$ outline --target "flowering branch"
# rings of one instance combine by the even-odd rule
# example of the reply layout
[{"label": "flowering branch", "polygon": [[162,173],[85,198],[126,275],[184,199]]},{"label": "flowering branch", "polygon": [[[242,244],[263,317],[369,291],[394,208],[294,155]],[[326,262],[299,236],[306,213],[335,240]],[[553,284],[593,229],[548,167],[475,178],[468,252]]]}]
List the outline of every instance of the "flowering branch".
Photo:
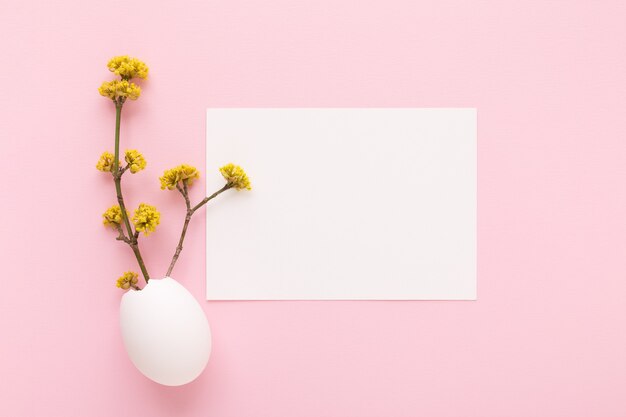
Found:
[{"label": "flowering branch", "polygon": [[[118,232],[116,239],[129,245],[136,258],[146,283],[149,281],[150,277],[139,248],[138,240],[141,231],[147,236],[155,230],[160,221],[160,214],[154,206],[141,203],[131,219],[127,210],[123,196],[121,182],[123,174],[128,171],[134,174],[146,168],[146,161],[141,153],[136,150],[126,150],[124,154],[125,166],[121,167],[120,154],[120,130],[122,109],[127,99],[136,100],[141,94],[141,88],[130,80],[136,78],[146,79],[148,73],[148,66],[137,59],[126,56],[118,56],[111,59],[107,65],[110,70],[121,78],[105,82],[98,88],[101,95],[114,101],[116,112],[115,137],[114,153],[103,152],[96,166],[98,170],[111,173],[116,188],[117,204],[107,209],[103,215],[104,226],[110,226]],[[226,182],[225,186],[192,207],[189,197],[189,188],[200,175],[196,168],[185,164],[166,171],[160,179],[161,189],[178,190],[184,198],[186,209],[186,214],[180,238],[166,275],[169,277],[180,255],[191,218],[195,212],[222,193],[232,188],[238,190],[251,189],[250,181],[241,167],[231,163],[219,168]],[[138,274],[128,270],[117,281],[117,286],[125,290],[131,289],[140,290],[137,285]]]},{"label": "flowering branch", "polygon": [[[141,230],[147,235],[158,225],[160,216],[154,207],[143,204],[136,210],[132,221],[135,227],[134,231],[124,200],[121,185],[122,176],[128,169],[133,174],[145,168],[146,162],[142,155],[136,150],[125,150],[125,157],[126,165],[122,167],[120,160],[120,137],[121,115],[123,106],[127,99],[135,100],[141,95],[141,88],[130,80],[134,78],[147,78],[148,68],[142,61],[126,56],[119,56],[111,59],[107,65],[110,71],[119,76],[119,80],[103,82],[99,89],[101,95],[112,100],[115,106],[116,112],[114,154],[105,151],[101,156],[96,166],[98,170],[111,173],[114,181],[116,191],[117,205],[110,208],[103,214],[103,223],[116,229],[118,233],[116,240],[121,241],[129,245],[136,258],[146,283],[149,281],[150,277],[139,248],[138,237]],[[129,271],[118,279],[118,287],[125,289],[132,288],[138,290],[136,273]]]}]

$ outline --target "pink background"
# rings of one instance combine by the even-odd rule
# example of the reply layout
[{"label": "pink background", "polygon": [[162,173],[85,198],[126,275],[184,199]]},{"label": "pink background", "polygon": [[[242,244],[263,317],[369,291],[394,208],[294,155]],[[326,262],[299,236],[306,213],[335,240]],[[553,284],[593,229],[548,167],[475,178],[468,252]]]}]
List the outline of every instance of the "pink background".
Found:
[{"label": "pink background", "polygon": [[[336,0],[200,1],[162,5],[145,0],[95,3],[75,0],[2,2],[0,7],[2,204],[0,210],[2,284],[0,292],[0,417],[8,416],[429,416],[626,416],[626,137],[626,4],[622,1],[484,1]],[[213,327],[214,349],[207,371],[188,387],[166,388],[148,381],[133,368],[122,348],[118,325],[119,290],[113,286],[116,276],[135,265],[131,252],[102,227],[100,214],[115,201],[111,182],[93,167],[101,151],[112,148],[114,114],[112,105],[95,91],[101,82],[111,78],[105,67],[108,57],[125,52],[143,58],[152,68],[141,99],[126,106],[122,146],[141,149],[149,160],[146,171],[126,179],[126,194],[131,207],[144,200],[162,209],[162,227],[142,244],[153,275],[164,273],[184,216],[180,196],[159,190],[157,178],[164,169],[184,161],[204,166],[204,113],[207,106],[469,106],[479,108],[478,302],[205,302],[204,297],[204,217],[196,216],[175,275],[201,302]],[[200,185],[192,195],[202,198]]]}]

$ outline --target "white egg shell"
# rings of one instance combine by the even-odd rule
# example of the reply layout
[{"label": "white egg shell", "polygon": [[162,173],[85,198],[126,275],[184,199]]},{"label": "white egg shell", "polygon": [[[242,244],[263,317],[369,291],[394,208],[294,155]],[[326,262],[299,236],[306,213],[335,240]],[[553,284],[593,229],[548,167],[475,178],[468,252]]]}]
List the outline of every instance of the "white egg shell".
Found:
[{"label": "white egg shell", "polygon": [[191,382],[201,374],[207,364],[211,350],[211,334],[207,319],[200,305],[190,292],[172,278],[167,277],[162,279],[150,279],[147,285],[140,291],[128,291],[122,298],[120,309],[120,324],[123,341],[130,359],[140,372],[153,381],[168,386],[178,386]]}]

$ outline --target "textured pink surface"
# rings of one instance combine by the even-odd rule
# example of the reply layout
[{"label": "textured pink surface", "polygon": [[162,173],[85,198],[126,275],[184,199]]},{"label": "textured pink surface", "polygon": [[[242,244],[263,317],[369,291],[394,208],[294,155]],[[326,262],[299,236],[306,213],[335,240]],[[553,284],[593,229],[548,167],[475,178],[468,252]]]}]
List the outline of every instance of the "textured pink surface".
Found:
[{"label": "textured pink surface", "polygon": [[[348,1],[195,1],[162,7],[149,1],[101,3],[65,0],[54,2],[2,2],[0,17],[2,163],[0,333],[0,416],[415,416],[626,416],[626,194],[626,82],[626,4],[622,1]],[[154,275],[165,271],[182,221],[183,207],[178,195],[159,191],[157,177],[167,167],[185,161],[204,166],[204,113],[206,106],[476,106],[479,114],[478,302],[202,302],[214,330],[214,351],[207,370],[193,385],[172,389],[153,384],[134,370],[122,348],[117,320],[120,294],[113,279],[135,264],[130,252],[100,226],[100,212],[114,202],[112,183],[93,168],[100,151],[112,148],[114,109],[95,89],[110,76],[104,65],[111,55],[130,53],[149,62],[152,72],[141,99],[126,106],[123,144],[143,150],[149,162],[147,170],[126,180],[126,194],[132,206],[145,200],[163,209],[162,227],[142,245]],[[175,275],[201,301],[204,294],[204,218],[196,217]],[[192,193],[199,200],[202,186]]]}]

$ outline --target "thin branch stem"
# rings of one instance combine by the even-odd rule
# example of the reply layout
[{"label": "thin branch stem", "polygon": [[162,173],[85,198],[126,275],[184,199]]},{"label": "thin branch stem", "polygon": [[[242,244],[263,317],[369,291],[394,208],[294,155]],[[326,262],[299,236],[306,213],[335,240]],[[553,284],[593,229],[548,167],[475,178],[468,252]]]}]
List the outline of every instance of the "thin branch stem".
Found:
[{"label": "thin branch stem", "polygon": [[189,197],[188,194],[188,188],[186,180],[183,180],[183,187],[182,189],[178,183],[176,187],[180,193],[181,193],[184,198],[187,209],[187,211],[191,210]]},{"label": "thin branch stem", "polygon": [[220,194],[225,191],[226,191],[234,186],[230,183],[227,183],[225,186],[211,195],[207,197],[206,197],[199,203],[191,209],[192,214],[201,207]]},{"label": "thin branch stem", "polygon": [[132,243],[131,242],[130,239],[128,239],[124,233],[123,229],[122,229],[121,225],[117,224],[116,227],[117,230],[119,234],[116,240],[122,241],[128,244]]},{"label": "thin branch stem", "polygon": [[178,184],[177,188],[183,196],[185,200],[187,210],[183,227],[180,238],[173,257],[166,274],[169,278],[173,269],[178,259],[183,248],[183,244],[186,234],[188,226],[192,216],[198,209],[223,192],[233,187],[232,184],[228,183],[222,188],[211,195],[203,199],[202,201],[192,208],[189,200],[188,189],[186,181],[183,181],[183,185],[182,189]]},{"label": "thin branch stem", "polygon": [[129,244],[136,258],[145,280],[147,284],[150,278],[146,267],[140,252],[137,239],[137,233],[134,234],[127,213],[123,197],[121,185],[121,177],[126,168],[119,168],[119,155],[121,114],[123,105],[123,101],[115,101],[116,111],[115,144],[115,152],[113,164],[113,175],[118,203],[121,209],[121,213],[128,237],[124,241]]}]

